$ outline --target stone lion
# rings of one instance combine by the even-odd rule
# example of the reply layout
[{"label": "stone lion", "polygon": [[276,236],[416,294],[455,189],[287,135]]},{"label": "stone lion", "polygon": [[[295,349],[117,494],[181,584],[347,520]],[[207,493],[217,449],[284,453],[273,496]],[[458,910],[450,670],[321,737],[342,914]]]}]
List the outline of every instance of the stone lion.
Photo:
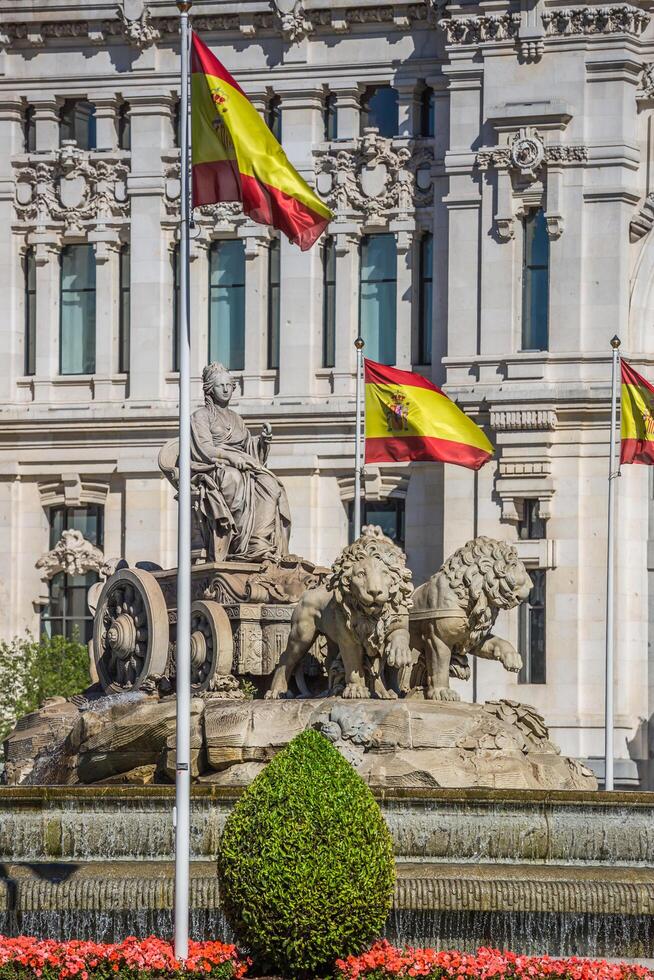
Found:
[{"label": "stone lion", "polygon": [[467,679],[470,674],[468,655],[499,661],[509,671],[518,672],[522,665],[522,659],[511,643],[495,636],[491,631],[499,610],[513,608],[526,599],[532,587],[532,582],[514,547],[510,543],[479,536],[456,551],[428,581],[415,590],[410,618],[411,644],[420,654],[412,675],[411,687],[423,685],[426,699],[459,700],[458,694],[449,688],[449,676]]},{"label": "stone lion", "polygon": [[358,540],[345,549],[334,563],[326,582],[306,592],[294,610],[288,642],[274,675],[268,698],[286,697],[290,680],[318,636],[326,639],[328,669],[339,654],[344,670],[343,698],[397,698],[396,692],[387,690],[383,676],[384,666],[405,667],[414,660],[409,641],[409,611],[412,589],[411,574],[402,551],[375,526],[365,526]]}]

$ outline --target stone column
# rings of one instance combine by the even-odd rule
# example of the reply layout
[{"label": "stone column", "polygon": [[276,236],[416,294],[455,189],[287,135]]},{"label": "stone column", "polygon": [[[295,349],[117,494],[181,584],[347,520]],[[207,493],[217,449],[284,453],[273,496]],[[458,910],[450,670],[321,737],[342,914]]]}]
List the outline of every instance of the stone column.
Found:
[{"label": "stone column", "polygon": [[45,233],[37,233],[31,236],[30,242],[35,248],[36,280],[37,331],[36,342],[36,368],[34,384],[34,393],[35,401],[49,401],[51,380],[59,374],[59,320],[60,244]]},{"label": "stone column", "polygon": [[338,87],[334,85],[331,91],[335,95],[336,103],[338,134],[338,139],[350,139],[357,138],[360,134],[360,92],[357,86]]},{"label": "stone column", "polygon": [[34,110],[34,119],[36,134],[36,152],[53,150],[59,147],[59,113],[61,105],[61,100],[53,96],[49,96],[29,102]]},{"label": "stone column", "polygon": [[358,247],[360,231],[354,224],[344,224],[338,229],[335,237],[336,265],[336,329],[335,364],[333,373],[335,394],[351,394],[354,390],[354,377],[356,369],[356,356],[354,341],[358,333],[359,315],[359,260]]},{"label": "stone column", "polygon": [[[319,351],[321,306],[318,285],[321,273],[320,250],[316,247],[303,252],[281,235],[280,267],[281,271],[280,296],[280,349],[279,394],[305,396],[313,391],[316,368],[320,365]],[[310,185],[314,184],[312,149],[322,138],[322,91],[318,89],[283,92],[283,141],[285,151],[303,177]]]},{"label": "stone column", "polygon": [[94,387],[95,400],[106,401],[112,398],[112,376],[117,373],[119,322],[119,255],[121,243],[113,233],[89,232],[89,242],[94,244],[96,263],[96,357]]},{"label": "stone column", "polygon": [[3,298],[5,321],[0,337],[0,357],[3,369],[0,373],[0,401],[12,401],[15,396],[15,379],[24,374],[24,345],[23,282],[20,248],[25,242],[9,232],[13,218],[14,175],[11,160],[13,155],[22,152],[22,100],[17,96],[7,92],[0,101],[0,131],[2,135],[0,146],[0,223],[6,231],[0,241],[0,294]]},{"label": "stone column", "polygon": [[397,244],[396,322],[396,353],[395,362],[398,367],[406,370],[410,369],[412,362],[412,312],[416,305],[413,301],[414,231],[408,228],[406,222],[402,222],[402,228],[395,228],[401,222],[390,222],[390,230],[395,231]]},{"label": "stone column", "polygon": [[167,241],[161,231],[163,186],[161,152],[171,148],[172,136],[171,116],[173,105],[173,97],[149,91],[130,93],[131,123],[131,170],[128,182],[128,190],[131,200],[131,296],[130,397],[134,400],[147,400],[161,397],[164,390],[164,377],[170,366],[170,346],[166,341],[167,333],[161,326],[170,321],[172,281],[172,273]]},{"label": "stone column", "polygon": [[266,366],[267,304],[268,244],[270,235],[267,230],[248,222],[239,229],[238,236],[244,239],[246,264],[245,271],[245,353],[243,379],[243,397],[257,398],[261,393],[261,376]]},{"label": "stone column", "polygon": [[116,150],[118,144],[117,121],[117,114],[119,102],[115,95],[111,93],[106,95],[102,94],[93,97],[93,104],[95,108],[96,130],[96,145],[98,150]]}]

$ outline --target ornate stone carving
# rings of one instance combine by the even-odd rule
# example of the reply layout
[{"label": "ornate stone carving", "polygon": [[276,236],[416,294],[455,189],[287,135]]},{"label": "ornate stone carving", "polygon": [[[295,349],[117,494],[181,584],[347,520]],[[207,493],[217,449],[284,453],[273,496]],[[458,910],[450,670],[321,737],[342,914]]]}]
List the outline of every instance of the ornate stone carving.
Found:
[{"label": "ornate stone carving", "polygon": [[148,8],[144,7],[136,17],[129,17],[123,7],[119,7],[117,11],[117,19],[105,22],[103,26],[106,35],[122,35],[129,44],[143,50],[149,47],[161,38],[161,33],[158,27],[152,22]]},{"label": "ornate stone carving", "polygon": [[468,655],[499,661],[508,671],[517,672],[522,666],[521,657],[509,642],[494,635],[491,631],[500,610],[512,609],[527,598],[532,587],[531,579],[511,544],[480,535],[456,551],[430,579],[413,593],[410,617],[412,646],[419,651],[419,658],[410,678],[410,688],[422,687],[426,698],[434,700],[459,700],[459,696],[449,686],[449,676],[467,679],[470,673]]},{"label": "ornate stone carving", "polygon": [[572,163],[582,163],[588,161],[588,147],[581,145],[572,145],[550,144],[545,149],[545,162],[549,164]]},{"label": "ornate stone carving", "polygon": [[70,141],[41,161],[35,157],[23,158],[14,162],[16,184],[14,205],[17,218],[21,221],[36,225],[63,222],[67,229],[81,229],[83,223],[91,221],[98,223],[111,219],[125,217],[129,208],[126,187],[128,168],[123,161],[114,157],[100,158],[78,149],[74,142]]},{"label": "ornate stone carving", "polygon": [[510,149],[510,157],[512,166],[520,171],[523,176],[535,177],[544,160],[545,152],[544,143],[535,129],[529,128],[516,133],[512,141]]},{"label": "ornate stone carving", "polygon": [[316,185],[319,193],[338,214],[354,212],[362,215],[368,220],[393,212],[397,216],[407,216],[417,208],[430,205],[433,197],[432,177],[433,149],[418,142],[398,146],[390,139],[381,137],[376,129],[368,129],[362,137],[346,147],[331,146],[313,151],[316,158]]},{"label": "ornate stone carving", "polygon": [[632,243],[637,241],[648,234],[654,224],[654,193],[649,193],[630,222],[630,240]]},{"label": "ornate stone carving", "polygon": [[496,431],[519,431],[542,430],[553,430],[556,426],[556,412],[552,410],[535,410],[527,409],[503,410],[491,410],[490,417],[490,427]]},{"label": "ornate stone carving", "polygon": [[313,26],[304,9],[303,0],[273,0],[276,18],[280,29],[285,39],[292,43],[300,40],[312,32]]},{"label": "ornate stone carving", "polygon": [[62,571],[69,575],[83,575],[89,572],[97,572],[102,579],[113,573],[115,561],[105,559],[103,552],[86,539],[79,530],[73,529],[63,531],[61,538],[54,548],[36,562],[36,568],[42,571],[42,580],[49,580]]},{"label": "ornate stone carving", "polygon": [[644,63],[643,70],[636,96],[638,100],[644,100],[654,98],[654,62],[652,63]]},{"label": "ornate stone carving", "polygon": [[628,4],[600,7],[573,7],[554,10],[547,10],[541,15],[547,37],[575,35],[600,35],[624,33],[638,37],[642,34],[650,19],[649,15],[637,8]]},{"label": "ornate stone carving", "polygon": [[520,25],[520,13],[503,13],[475,16],[451,18],[443,17],[438,22],[438,27],[445,33],[447,45],[477,45],[485,43],[512,40],[517,36]]}]

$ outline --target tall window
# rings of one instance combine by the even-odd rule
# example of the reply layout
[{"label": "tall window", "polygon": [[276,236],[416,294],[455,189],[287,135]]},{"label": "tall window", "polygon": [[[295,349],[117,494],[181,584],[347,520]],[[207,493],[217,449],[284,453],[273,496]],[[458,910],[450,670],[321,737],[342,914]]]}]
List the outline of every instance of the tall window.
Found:
[{"label": "tall window", "polygon": [[327,93],[325,100],[323,112],[324,139],[329,141],[337,139],[338,135],[337,114],[336,96],[332,93]]},{"label": "tall window", "polygon": [[361,103],[361,110],[360,119],[362,132],[365,127],[376,127],[380,135],[386,137],[392,137],[397,135],[399,125],[398,102],[398,92],[389,85],[379,85],[366,88]]},{"label": "tall window", "polygon": [[131,150],[131,127],[130,108],[128,103],[122,102],[118,110],[117,118],[118,140],[118,148],[125,150]]},{"label": "tall window", "polygon": [[35,111],[33,106],[27,106],[25,112],[23,120],[23,132],[24,148],[27,153],[35,152],[36,148],[36,134]]},{"label": "tall window", "polygon": [[431,364],[432,356],[432,324],[433,302],[433,234],[425,233],[420,238],[419,285],[420,292],[419,299],[418,349],[418,358],[421,365]]},{"label": "tall window", "polygon": [[547,350],[548,346],[549,243],[545,217],[543,209],[529,211],[523,221],[524,231],[522,295],[522,350]]},{"label": "tall window", "polygon": [[280,242],[278,237],[271,241],[269,249],[268,280],[268,369],[279,369],[280,302]]},{"label": "tall window", "polygon": [[[531,569],[529,573],[533,583],[528,599],[519,606],[519,651],[523,660],[523,666],[518,675],[518,684],[546,684],[546,571],[542,569]],[[539,514],[539,502],[535,500],[524,500],[522,518],[518,527],[518,535],[521,540],[541,539],[545,537],[545,523]]]},{"label": "tall window", "polygon": [[323,367],[329,368],[335,366],[336,303],[335,254],[335,243],[333,237],[327,237],[324,241],[322,254],[323,270]]},{"label": "tall window", "polygon": [[118,369],[120,373],[129,373],[130,351],[130,288],[131,284],[130,251],[129,245],[124,245],[121,249],[119,259],[119,360]]},{"label": "tall window", "polygon": [[365,342],[365,354],[368,358],[386,364],[394,364],[396,355],[396,243],[394,234],[385,233],[362,237],[360,249],[360,333]]},{"label": "tall window", "polygon": [[30,248],[26,251],[23,261],[24,283],[24,302],[25,322],[24,326],[25,336],[25,358],[24,369],[25,375],[34,375],[36,370],[36,266],[34,249]]},{"label": "tall window", "polygon": [[[404,549],[405,537],[405,502],[404,498],[391,497],[384,500],[376,501],[362,500],[361,525],[372,524],[380,526],[384,534]],[[349,528],[348,532],[350,544],[354,539],[354,502],[350,501],[348,507]]]},{"label": "tall window", "polygon": [[282,143],[282,119],[281,98],[278,96],[273,96],[268,102],[265,117],[266,124],[279,143]]},{"label": "tall window", "polygon": [[68,99],[63,104],[60,116],[60,142],[67,140],[74,140],[79,148],[85,150],[96,150],[96,131],[95,108],[91,103],[83,99]]},{"label": "tall window", "polygon": [[[49,581],[49,600],[41,615],[41,630],[50,636],[62,635],[72,639],[76,634],[81,642],[86,643],[93,637],[93,618],[87,606],[87,591],[98,579],[97,573],[91,572],[80,575],[70,575],[60,571]],[[50,534],[50,549],[54,548],[65,530],[79,530],[85,539],[99,548],[103,549],[103,509],[99,504],[72,508],[54,507],[49,511]]]},{"label": "tall window", "polygon": [[173,145],[176,147],[181,147],[181,101],[178,97],[174,104],[172,114],[173,140]]},{"label": "tall window", "polygon": [[427,86],[422,90],[420,100],[420,134],[422,137],[433,138],[435,134],[435,97],[433,89]]},{"label": "tall window", "polygon": [[172,359],[171,357],[172,369],[174,372],[179,370],[179,342],[180,308],[180,248],[178,243],[174,247],[172,255],[173,277],[173,294],[172,298],[173,314],[172,349]]},{"label": "tall window", "polygon": [[209,256],[209,361],[219,361],[231,370],[244,370],[245,319],[245,258],[244,245],[241,240],[214,241]]},{"label": "tall window", "polygon": [[69,245],[63,249],[61,255],[60,300],[60,375],[91,374],[95,372],[96,278],[95,254],[92,244]]}]

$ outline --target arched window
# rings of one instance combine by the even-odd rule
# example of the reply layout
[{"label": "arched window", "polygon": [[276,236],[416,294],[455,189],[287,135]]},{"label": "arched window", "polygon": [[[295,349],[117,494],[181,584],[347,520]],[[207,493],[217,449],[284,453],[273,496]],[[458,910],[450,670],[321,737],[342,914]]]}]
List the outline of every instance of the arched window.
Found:
[{"label": "arched window", "polygon": [[243,240],[214,241],[209,254],[209,361],[220,361],[230,370],[244,370],[245,332],[245,256]]},{"label": "arched window", "polygon": [[549,266],[549,241],[544,210],[541,208],[528,211],[523,221],[522,318],[522,350],[548,350]]},{"label": "arched window", "polygon": [[394,364],[396,356],[396,279],[397,273],[395,236],[391,232],[362,237],[360,248],[360,333],[365,342],[365,356],[375,361],[386,364]]}]

